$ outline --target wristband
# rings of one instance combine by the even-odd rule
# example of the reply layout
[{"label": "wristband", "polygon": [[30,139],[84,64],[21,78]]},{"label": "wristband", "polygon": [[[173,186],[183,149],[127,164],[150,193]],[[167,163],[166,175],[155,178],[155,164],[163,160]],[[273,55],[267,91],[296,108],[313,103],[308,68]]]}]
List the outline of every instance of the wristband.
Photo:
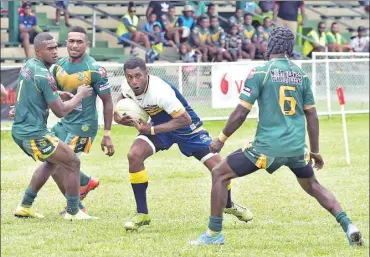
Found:
[{"label": "wristband", "polygon": [[151,126],[151,135],[155,135],[155,131],[154,126]]},{"label": "wristband", "polygon": [[110,130],[105,130],[104,135],[105,136],[109,136],[110,138],[111,132]]},{"label": "wristband", "polygon": [[219,140],[223,143],[225,143],[228,138],[228,136],[226,136],[222,131],[218,137]]},{"label": "wristband", "polygon": [[310,154],[316,155],[320,155],[320,153],[319,152],[315,153],[314,152],[310,152]]}]

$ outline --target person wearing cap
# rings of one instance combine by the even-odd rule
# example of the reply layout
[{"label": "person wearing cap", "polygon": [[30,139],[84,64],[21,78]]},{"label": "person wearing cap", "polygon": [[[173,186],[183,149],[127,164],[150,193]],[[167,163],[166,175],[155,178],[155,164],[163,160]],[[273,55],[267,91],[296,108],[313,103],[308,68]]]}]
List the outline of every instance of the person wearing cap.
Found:
[{"label": "person wearing cap", "polygon": [[313,29],[307,34],[307,37],[311,40],[305,40],[303,48],[303,54],[308,57],[311,58],[312,56],[312,52],[324,52],[325,50],[325,46],[327,45],[326,32],[325,34],[326,26],[324,22],[319,22],[318,27],[318,31],[317,31]]},{"label": "person wearing cap", "polygon": [[191,30],[193,29],[195,25],[195,21],[193,17],[194,15],[194,8],[189,5],[184,6],[183,15],[179,17],[178,22],[180,29],[180,33],[182,36],[181,42],[182,40],[182,42],[187,41],[188,41],[190,34]]},{"label": "person wearing cap", "polygon": [[29,50],[30,44],[33,44],[34,39],[38,33],[42,32],[42,31],[38,26],[37,22],[37,18],[36,16],[31,14],[31,10],[32,6],[30,2],[24,2],[22,6],[23,10],[23,14],[19,18],[19,39],[23,46],[25,53],[25,55],[27,59],[31,57],[30,54]]},{"label": "person wearing cap", "polygon": [[339,33],[339,27],[337,23],[335,22],[333,22],[331,26],[331,31],[330,31],[326,33],[326,37],[328,44],[328,50],[331,52],[348,52],[352,51],[352,50],[350,46],[346,41],[343,36]]},{"label": "person wearing cap", "polygon": [[352,40],[350,44],[354,52],[369,52],[369,37],[367,34],[367,29],[363,26],[362,25],[358,27],[358,35],[354,38]]}]

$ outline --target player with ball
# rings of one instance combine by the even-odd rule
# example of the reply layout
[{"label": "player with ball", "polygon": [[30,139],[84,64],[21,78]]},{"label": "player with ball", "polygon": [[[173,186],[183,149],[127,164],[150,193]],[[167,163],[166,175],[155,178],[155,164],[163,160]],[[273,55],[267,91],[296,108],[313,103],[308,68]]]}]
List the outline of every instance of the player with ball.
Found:
[{"label": "player with ball", "polygon": [[[211,153],[209,147],[212,141],[207,131],[202,127],[203,123],[178,90],[160,78],[149,74],[147,70],[145,62],[139,58],[133,58],[124,63],[124,69],[126,81],[129,86],[123,92],[118,101],[114,115],[114,120],[119,124],[127,126],[135,126],[139,133],[132,145],[128,154],[129,168],[129,177],[135,197],[137,209],[137,214],[128,222],[124,226],[126,230],[135,230],[144,225],[149,225],[151,219],[148,213],[146,196],[146,192],[148,185],[148,172],[144,165],[144,161],[149,157],[159,151],[168,150],[173,144],[177,144],[181,152],[188,157],[192,156],[199,160],[210,170],[223,160],[218,153]],[[240,220],[246,222],[250,221],[253,217],[249,209],[236,204],[231,201],[230,185],[228,191],[228,199],[226,207],[224,211],[235,216]],[[125,113],[117,109],[126,109]],[[151,121],[147,122],[150,115]]]}]

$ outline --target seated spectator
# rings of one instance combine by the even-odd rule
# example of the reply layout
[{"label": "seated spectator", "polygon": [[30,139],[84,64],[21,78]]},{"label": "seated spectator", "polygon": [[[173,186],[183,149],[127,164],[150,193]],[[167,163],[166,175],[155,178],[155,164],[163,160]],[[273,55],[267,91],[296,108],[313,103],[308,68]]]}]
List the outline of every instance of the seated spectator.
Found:
[{"label": "seated spectator", "polygon": [[55,5],[57,6],[56,11],[56,18],[55,23],[58,27],[59,26],[59,22],[61,14],[61,10],[63,10],[65,22],[65,24],[67,27],[71,27],[70,23],[69,22],[69,17],[68,10],[69,0],[66,0],[62,1],[55,1]]},{"label": "seated spectator", "polygon": [[326,26],[324,22],[320,22],[318,25],[318,31],[314,30],[314,29],[310,31],[307,35],[307,37],[312,41],[310,42],[309,40],[305,40],[303,50],[303,55],[308,56],[306,57],[312,58],[312,52],[316,51],[317,52],[324,52],[325,50],[325,46],[327,45],[326,32],[325,34]]},{"label": "seated spectator", "polygon": [[206,5],[204,1],[189,1],[188,5],[192,7],[194,11],[194,18],[196,19],[195,17],[198,17],[202,15],[206,14],[207,10]]},{"label": "seated spectator", "polygon": [[166,31],[165,35],[168,40],[173,40],[177,47],[179,47],[180,43],[180,28],[178,22],[178,17],[175,16],[175,7],[173,6],[172,5],[169,9],[168,17],[165,17],[162,21],[164,28],[165,32]]},{"label": "seated spectator", "polygon": [[19,37],[22,44],[24,48],[26,58],[30,58],[31,57],[29,51],[30,44],[33,44],[34,39],[38,33],[42,32],[42,31],[38,26],[37,21],[37,17],[33,15],[31,15],[31,6],[32,6],[30,2],[26,2],[22,5],[23,11],[23,15],[19,17]]},{"label": "seated spectator", "polygon": [[199,62],[201,57],[201,52],[197,49],[192,49],[188,43],[182,43],[180,46],[179,52],[180,54],[180,59],[182,62],[191,63]]},{"label": "seated spectator", "polygon": [[[161,23],[157,21],[157,16],[153,11],[150,15],[148,20],[144,26],[144,31],[151,33],[149,34],[154,34],[154,25],[157,25],[162,29]],[[149,35],[149,40],[152,41],[154,39],[152,35]]]},{"label": "seated spectator", "polygon": [[230,54],[233,60],[233,61],[237,61],[237,59],[245,59],[249,58],[248,54],[242,51],[242,39],[240,35],[239,34],[239,30],[237,25],[233,25],[231,29],[231,34],[226,35],[225,45],[226,49]]},{"label": "seated spectator", "polygon": [[247,52],[251,59],[254,60],[255,58],[256,53],[257,35],[256,30],[252,25],[252,16],[249,12],[244,15],[244,22],[242,34],[243,44],[242,49]]},{"label": "seated spectator", "polygon": [[222,58],[228,60],[228,61],[232,61],[231,55],[229,53],[225,48],[225,34],[224,30],[219,26],[218,16],[212,16],[210,20],[210,27],[209,29],[211,41],[212,46],[213,46],[222,54]]},{"label": "seated spectator", "polygon": [[207,62],[209,58],[210,57],[214,57],[216,54],[216,60],[220,62],[222,61],[222,53],[216,48],[212,46],[211,45],[210,34],[208,29],[209,27],[209,20],[207,16],[200,16],[199,19],[199,26],[197,26],[192,30],[192,34],[190,39],[190,43],[192,47],[196,47],[197,48],[201,51],[202,55],[202,60],[203,62]]},{"label": "seated spectator", "polygon": [[359,26],[357,32],[358,30],[358,35],[354,38],[352,40],[350,44],[354,52],[369,52],[369,37],[367,34],[367,29],[363,26]]},{"label": "seated spectator", "polygon": [[259,46],[260,47],[259,52],[262,56],[267,50],[267,46],[269,34],[272,31],[271,20],[269,17],[265,17],[263,21],[263,26],[259,26],[257,29],[257,34]]},{"label": "seated spectator", "polygon": [[179,17],[178,22],[180,27],[182,39],[183,42],[188,40],[192,30],[193,29],[195,25],[195,21],[193,17],[194,15],[194,11],[192,7],[188,5],[187,4],[184,8],[183,15]]},{"label": "seated spectator", "polygon": [[148,51],[147,55],[146,62],[151,63],[152,63],[156,60],[159,60],[160,54],[164,53],[163,52],[163,46],[169,46],[176,47],[176,46],[173,41],[164,39],[164,33],[162,32],[161,25],[157,23],[153,25],[153,36],[151,42],[151,51]]},{"label": "seated spectator", "polygon": [[[25,0],[21,0],[20,2],[21,6],[18,10],[18,14],[21,16],[24,15],[24,8],[22,7],[25,2],[29,2]],[[30,15],[34,15],[33,11],[32,13],[32,8],[31,11],[29,14]]]},{"label": "seated spectator", "polygon": [[304,25],[304,19],[305,15],[304,2],[302,1],[275,1],[273,16],[273,20],[279,24],[279,26],[282,26],[288,28],[295,33],[297,32],[298,22],[298,11],[300,10],[302,17],[302,21],[301,19],[300,25]]},{"label": "seated spectator", "polygon": [[130,2],[129,5],[128,9],[128,13],[123,16],[121,21],[118,26],[116,32],[116,34],[118,38],[119,44],[123,44],[124,48],[125,46],[129,46],[131,45],[131,49],[130,54],[133,55],[137,55],[134,44],[133,46],[126,40],[130,40],[133,41],[137,43],[142,43],[144,44],[146,49],[150,49],[150,43],[147,35],[137,30],[139,19],[136,15],[136,8],[133,3],[134,2]]},{"label": "seated spectator", "polygon": [[207,14],[209,18],[210,20],[211,18],[212,17],[217,17],[218,15],[216,9],[216,5],[212,3],[211,3],[208,5]]},{"label": "seated spectator", "polygon": [[236,1],[236,8],[239,9],[239,8],[243,10],[246,13],[252,13],[261,14],[261,9],[255,1],[247,1],[243,0],[245,1]]},{"label": "seated spectator", "polygon": [[328,45],[328,50],[331,52],[349,52],[352,50],[350,46],[342,36],[339,32],[339,27],[337,23],[335,22],[333,22],[331,26],[331,31],[330,31],[326,33],[326,37]]},{"label": "seated spectator", "polygon": [[269,35],[269,34],[272,30],[272,21],[270,17],[265,17],[263,21],[263,37],[266,42],[267,42]]},{"label": "seated spectator", "polygon": [[150,1],[149,4],[146,14],[146,17],[148,21],[152,13],[156,14],[156,17],[157,21],[161,23],[164,16],[168,16],[169,9],[172,5],[170,1]]},{"label": "seated spectator", "polygon": [[243,24],[244,22],[243,17],[243,13],[242,9],[238,8],[237,8],[234,15],[232,15],[229,19],[229,24],[231,27],[235,25],[236,25],[239,31],[239,33],[242,32],[243,28]]}]

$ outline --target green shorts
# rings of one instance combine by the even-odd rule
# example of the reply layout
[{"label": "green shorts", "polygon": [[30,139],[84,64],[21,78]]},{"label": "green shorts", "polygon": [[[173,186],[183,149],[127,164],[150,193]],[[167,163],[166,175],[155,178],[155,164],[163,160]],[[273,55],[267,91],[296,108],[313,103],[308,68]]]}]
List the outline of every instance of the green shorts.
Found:
[{"label": "green shorts", "polygon": [[83,137],[77,136],[66,131],[62,124],[62,123],[59,122],[53,126],[52,131],[57,137],[68,145],[69,145],[72,150],[79,156],[83,153],[84,153],[88,154],[91,148],[95,135],[91,137]]},{"label": "green shorts", "polygon": [[42,136],[34,139],[28,140],[23,140],[16,138],[13,134],[12,136],[17,145],[29,156],[33,158],[36,162],[37,160],[41,161],[45,161],[48,158],[53,155],[58,145],[59,141],[59,140],[53,133],[49,133]]},{"label": "green shorts", "polygon": [[251,143],[244,149],[244,153],[249,160],[255,164],[258,168],[267,170],[271,174],[282,166],[286,166],[292,169],[306,167],[310,159],[310,155],[306,147],[304,155],[302,155],[291,157],[270,157],[265,155],[261,153],[253,147]]}]

